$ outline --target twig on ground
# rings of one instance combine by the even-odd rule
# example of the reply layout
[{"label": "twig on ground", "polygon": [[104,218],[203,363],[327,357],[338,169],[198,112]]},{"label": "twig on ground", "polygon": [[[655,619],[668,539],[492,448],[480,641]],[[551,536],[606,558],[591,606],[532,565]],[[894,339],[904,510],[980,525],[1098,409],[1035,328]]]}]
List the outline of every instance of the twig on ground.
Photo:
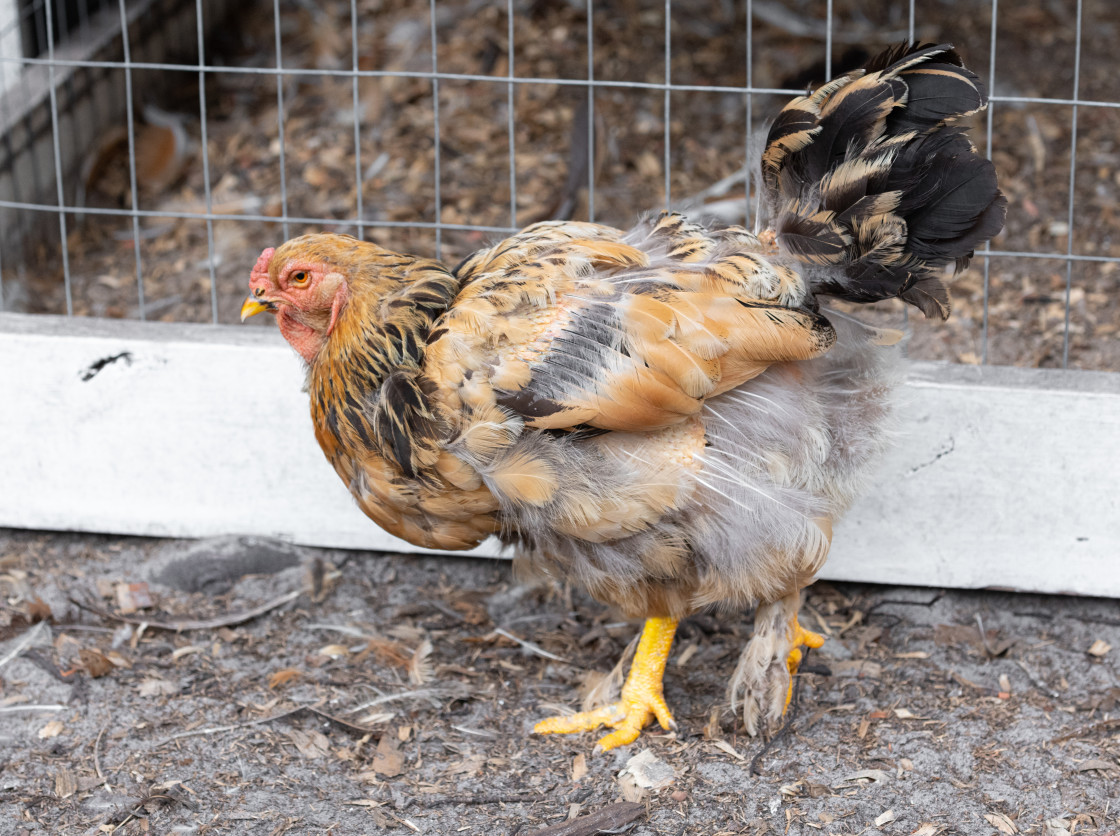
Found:
[{"label": "twig on ground", "polygon": [[272,715],[231,725],[190,730],[172,735],[154,744],[159,747],[183,738],[195,736],[212,735],[260,724],[281,720],[305,711],[309,712],[351,731],[363,734],[375,734],[381,730],[353,723],[325,712],[312,705],[301,705],[294,708]]},{"label": "twig on ground", "polygon": [[250,610],[203,620],[189,620],[162,622],[149,619],[135,618],[114,613],[72,596],[69,600],[77,606],[102,617],[116,620],[135,625],[142,625],[149,629],[157,629],[175,632],[212,629],[238,625],[256,618],[299,597],[305,590],[298,589],[287,593]]},{"label": "twig on ground", "polygon": [[975,619],[978,629],[979,635],[983,648],[990,658],[996,658],[1006,653],[1007,647],[1004,647],[1002,651],[995,650],[988,641],[987,634],[980,613],[975,613]]},{"label": "twig on ground", "polygon": [[0,707],[0,713],[16,713],[34,711],[56,711],[65,710],[68,706],[53,704],[39,704],[37,705],[26,705],[6,706]]},{"label": "twig on ground", "polygon": [[539,792],[528,793],[436,796],[423,798],[423,807],[429,807],[458,804],[473,805],[529,803],[534,803],[547,800],[545,796]]},{"label": "twig on ground", "polygon": [[562,657],[545,650],[539,646],[533,643],[518,637],[503,628],[499,627],[494,630],[492,634],[496,634],[504,637],[518,644],[525,650],[533,654],[569,665],[574,664]]},{"label": "twig on ground", "polygon": [[1082,728],[1076,731],[1067,733],[1053,738],[1049,741],[1052,744],[1063,742],[1078,738],[1087,737],[1104,731],[1108,731],[1115,728],[1120,728],[1120,718],[1114,718]]},{"label": "twig on ground", "polygon": [[102,783],[106,783],[107,779],[101,767],[99,756],[100,744],[103,736],[108,727],[108,721],[101,728],[95,740],[93,748],[93,761],[95,768],[95,772]]},{"label": "twig on ground", "polygon": [[38,641],[42,633],[49,631],[49,625],[44,621],[40,621],[29,629],[23,635],[10,652],[0,659],[0,668],[1,668],[17,657],[33,644]]},{"label": "twig on ground", "polygon": [[428,699],[436,708],[441,704],[435,698],[446,693],[440,688],[421,688],[412,690],[390,694],[385,694],[351,709],[347,713],[354,714],[389,701],[413,699]]},{"label": "twig on ground", "polygon": [[197,805],[192,802],[173,786],[169,786],[163,793],[152,793],[139,800],[123,820],[115,825],[109,833],[115,833],[126,824],[139,816],[140,812],[145,805],[155,801],[161,802],[165,804],[178,803],[182,804],[189,809],[197,809]]},{"label": "twig on ground", "polygon": [[907,606],[918,606],[927,608],[931,607],[941,600],[946,594],[946,590],[939,590],[929,601],[915,601],[900,599],[883,599],[875,603],[867,609],[865,615],[869,617],[880,607],[892,605]]},{"label": "twig on ground", "polygon": [[603,833],[622,833],[646,813],[645,805],[635,802],[619,802],[581,817],[543,828],[532,832],[532,836],[592,836]]},{"label": "twig on ground", "polygon": [[49,675],[57,681],[67,684],[75,684],[74,670],[68,674],[64,674],[55,664],[36,650],[30,649],[24,652],[24,658]]},{"label": "twig on ground", "polygon": [[378,733],[380,729],[375,729],[364,725],[350,722],[332,714],[330,714],[312,705],[302,707],[307,711],[316,715],[334,724],[356,733],[363,734]]}]

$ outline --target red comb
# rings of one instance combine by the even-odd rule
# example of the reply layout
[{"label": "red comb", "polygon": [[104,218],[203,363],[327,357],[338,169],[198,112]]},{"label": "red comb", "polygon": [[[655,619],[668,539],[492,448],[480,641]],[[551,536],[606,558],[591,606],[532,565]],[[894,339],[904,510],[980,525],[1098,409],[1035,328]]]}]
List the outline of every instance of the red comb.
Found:
[{"label": "red comb", "polygon": [[251,280],[262,279],[267,280],[270,261],[275,252],[275,248],[270,247],[265,249],[261,254],[256,263],[252,271]]}]

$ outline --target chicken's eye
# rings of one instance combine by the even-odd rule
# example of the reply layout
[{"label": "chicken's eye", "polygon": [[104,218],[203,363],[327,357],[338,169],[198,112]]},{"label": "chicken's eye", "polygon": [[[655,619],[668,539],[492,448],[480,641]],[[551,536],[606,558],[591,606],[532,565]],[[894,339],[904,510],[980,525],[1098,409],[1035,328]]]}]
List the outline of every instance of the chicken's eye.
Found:
[{"label": "chicken's eye", "polygon": [[289,280],[291,284],[299,286],[306,284],[308,277],[308,272],[300,270],[294,273],[290,276]]}]

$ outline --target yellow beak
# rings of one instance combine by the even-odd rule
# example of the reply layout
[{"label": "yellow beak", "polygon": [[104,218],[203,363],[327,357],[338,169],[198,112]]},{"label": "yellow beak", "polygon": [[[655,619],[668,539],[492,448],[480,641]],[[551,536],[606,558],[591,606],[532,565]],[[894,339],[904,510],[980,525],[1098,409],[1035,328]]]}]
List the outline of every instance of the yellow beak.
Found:
[{"label": "yellow beak", "polygon": [[269,309],[267,305],[250,296],[244,302],[240,310],[240,317],[242,322],[249,318]]}]

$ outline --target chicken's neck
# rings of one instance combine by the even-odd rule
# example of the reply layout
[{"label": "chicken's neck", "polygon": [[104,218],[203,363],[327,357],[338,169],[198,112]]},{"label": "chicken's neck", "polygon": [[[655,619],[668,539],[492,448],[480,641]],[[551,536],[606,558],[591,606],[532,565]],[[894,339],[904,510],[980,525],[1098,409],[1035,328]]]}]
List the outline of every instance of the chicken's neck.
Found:
[{"label": "chicken's neck", "polygon": [[344,453],[359,459],[373,451],[397,466],[408,477],[433,461],[439,428],[421,379],[424,350],[434,322],[449,306],[458,290],[458,281],[436,262],[408,258],[395,267],[392,275],[359,276],[350,281],[350,297],[329,337],[310,365],[310,386],[313,419],[321,445],[330,458]]}]

